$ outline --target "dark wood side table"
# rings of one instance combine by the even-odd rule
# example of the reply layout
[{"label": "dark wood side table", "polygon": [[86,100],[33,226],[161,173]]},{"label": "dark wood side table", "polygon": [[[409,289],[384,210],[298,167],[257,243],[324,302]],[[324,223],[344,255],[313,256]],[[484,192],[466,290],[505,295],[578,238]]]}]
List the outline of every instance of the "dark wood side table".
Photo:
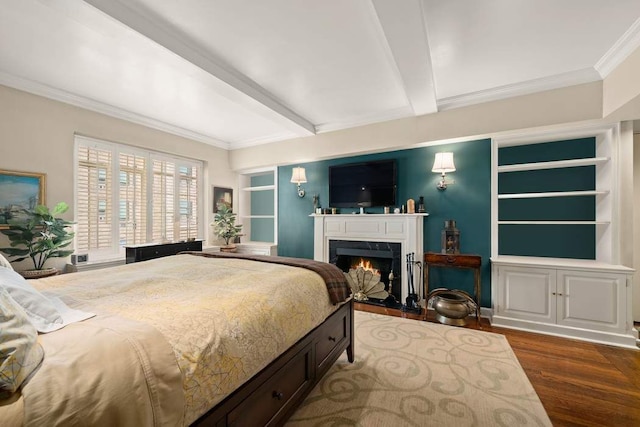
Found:
[{"label": "dark wood side table", "polygon": [[[425,264],[424,269],[424,294],[427,295],[425,303],[425,321],[426,319],[426,306],[431,297],[436,296],[434,291],[429,292],[429,271],[430,267],[442,267],[464,269],[474,269],[474,294],[472,299],[476,306],[476,320],[480,325],[480,309],[481,287],[481,270],[482,259],[480,255],[466,254],[445,254],[428,252],[424,254],[424,260]],[[459,292],[447,290],[453,292],[465,298],[469,298],[467,293],[463,291]]]}]

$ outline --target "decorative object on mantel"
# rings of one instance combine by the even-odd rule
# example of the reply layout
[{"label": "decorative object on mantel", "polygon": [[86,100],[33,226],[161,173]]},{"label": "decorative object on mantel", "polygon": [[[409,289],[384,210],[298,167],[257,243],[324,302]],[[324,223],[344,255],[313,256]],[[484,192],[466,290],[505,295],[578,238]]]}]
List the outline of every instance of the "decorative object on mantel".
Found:
[{"label": "decorative object on mantel", "polygon": [[425,213],[426,211],[425,205],[424,202],[424,197],[420,195],[419,199],[417,211],[419,213]]},{"label": "decorative object on mantel", "polygon": [[412,199],[408,199],[407,202],[407,213],[410,214],[414,214],[415,212],[415,201]]},{"label": "decorative object on mantel", "polygon": [[344,274],[354,296],[354,300],[359,301],[367,301],[369,297],[381,300],[384,300],[389,297],[389,293],[384,290],[385,286],[383,282],[380,281],[380,276],[372,271],[361,267],[357,267]]},{"label": "decorative object on mantel", "polygon": [[444,228],[441,233],[441,253],[446,254],[460,254],[460,231],[456,227],[456,220],[446,220],[444,223]]},{"label": "decorative object on mantel", "polygon": [[67,229],[74,223],[57,217],[68,210],[68,205],[61,201],[51,210],[43,205],[38,205],[31,209],[21,209],[17,211],[15,216],[7,221],[10,228],[0,230],[4,234],[9,238],[11,248],[0,248],[0,250],[8,255],[15,258],[12,262],[19,262],[31,257],[34,269],[18,272],[26,278],[37,278],[50,276],[58,273],[56,268],[45,268],[44,265],[49,258],[63,258],[71,255],[74,250],[63,250],[72,243],[75,233]]},{"label": "decorative object on mantel", "polygon": [[236,218],[236,214],[232,212],[231,208],[225,205],[221,205],[214,217],[213,225],[216,235],[225,240],[225,245],[220,247],[220,250],[224,252],[235,252],[237,247],[233,244],[230,244],[230,240],[235,238],[241,235],[242,224],[239,225],[235,224]]}]

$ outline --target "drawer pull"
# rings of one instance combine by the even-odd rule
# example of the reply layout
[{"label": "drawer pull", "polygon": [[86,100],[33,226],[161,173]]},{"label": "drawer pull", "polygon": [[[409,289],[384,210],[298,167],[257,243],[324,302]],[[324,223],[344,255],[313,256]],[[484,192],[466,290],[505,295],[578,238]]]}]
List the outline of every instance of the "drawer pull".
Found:
[{"label": "drawer pull", "polygon": [[448,258],[447,256],[447,262],[450,263],[454,263],[456,262],[456,258],[454,257],[449,256]]},{"label": "drawer pull", "polygon": [[329,338],[328,336],[329,341],[336,342],[336,337],[329,336]]},{"label": "drawer pull", "polygon": [[273,391],[272,393],[272,397],[278,400],[282,400],[284,395],[283,394],[282,392],[277,391]]}]

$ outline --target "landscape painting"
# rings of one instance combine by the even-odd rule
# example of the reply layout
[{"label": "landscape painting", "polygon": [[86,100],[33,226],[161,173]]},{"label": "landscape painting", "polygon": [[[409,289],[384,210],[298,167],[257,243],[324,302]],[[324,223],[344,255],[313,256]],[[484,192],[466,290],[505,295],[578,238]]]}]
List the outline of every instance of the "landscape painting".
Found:
[{"label": "landscape painting", "polygon": [[17,216],[22,209],[32,209],[39,204],[45,204],[45,174],[0,170],[0,227],[5,228],[8,226],[8,220]]}]

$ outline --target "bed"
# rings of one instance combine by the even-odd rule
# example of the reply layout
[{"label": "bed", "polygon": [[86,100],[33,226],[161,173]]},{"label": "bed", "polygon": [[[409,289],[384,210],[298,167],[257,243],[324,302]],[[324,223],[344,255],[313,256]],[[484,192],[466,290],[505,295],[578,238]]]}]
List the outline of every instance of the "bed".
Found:
[{"label": "bed", "polygon": [[284,423],[342,352],[347,350],[349,360],[353,361],[353,302],[341,271],[333,265],[291,258],[197,253],[182,254],[108,269],[62,275],[27,282],[52,302],[57,298],[73,312],[95,316],[37,336],[44,353],[43,360],[15,394],[0,401],[0,418],[9,425],[278,425]]}]

